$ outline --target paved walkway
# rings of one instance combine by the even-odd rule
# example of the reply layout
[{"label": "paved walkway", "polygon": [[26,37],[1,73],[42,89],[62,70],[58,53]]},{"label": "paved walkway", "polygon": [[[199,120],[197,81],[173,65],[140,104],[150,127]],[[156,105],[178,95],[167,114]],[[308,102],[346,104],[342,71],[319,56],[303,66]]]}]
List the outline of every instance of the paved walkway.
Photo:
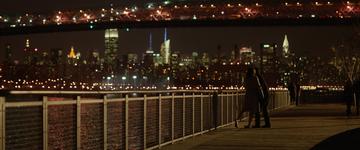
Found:
[{"label": "paved walkway", "polygon": [[[276,112],[271,115],[272,128],[252,128],[248,129],[242,128],[236,128],[233,125],[225,128],[220,129],[192,138],[167,146],[161,148],[164,150],[222,150],[220,149],[233,150],[237,149],[246,150],[248,149],[255,150],[308,150],[312,148],[315,150],[322,149],[337,148],[342,147],[339,149],[350,149],[350,145],[345,142],[351,142],[358,146],[354,149],[360,149],[360,131],[356,128],[360,128],[360,117],[345,117],[345,106],[337,104],[326,104],[322,105],[314,104],[310,105],[304,105],[290,108],[287,110],[280,112]],[[241,127],[246,124],[243,120],[240,124]],[[331,147],[331,143],[338,146],[336,147]]]}]

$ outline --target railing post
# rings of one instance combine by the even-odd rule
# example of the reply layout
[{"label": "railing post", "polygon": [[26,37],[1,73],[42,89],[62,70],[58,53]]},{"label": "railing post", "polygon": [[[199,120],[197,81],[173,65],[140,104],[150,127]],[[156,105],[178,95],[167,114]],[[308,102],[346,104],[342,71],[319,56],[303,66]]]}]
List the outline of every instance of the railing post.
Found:
[{"label": "railing post", "polygon": [[128,118],[129,114],[128,109],[129,111],[129,101],[128,94],[126,94],[125,99],[125,150],[128,150],[129,148],[129,137],[128,133],[129,134],[128,130],[129,126],[128,122],[129,122]]},{"label": "railing post", "polygon": [[77,135],[77,149],[81,149],[81,97],[79,96],[78,95],[76,100],[77,110],[77,116],[76,114],[77,120],[77,132],[75,133],[77,133],[76,137]]},{"label": "railing post", "polygon": [[107,113],[108,112],[107,109],[107,97],[106,94],[103,98],[103,124],[104,122],[103,128],[104,128],[103,130],[104,134],[103,132],[104,144],[104,150],[108,149],[107,148],[107,125],[108,121],[106,120],[108,120]]},{"label": "railing post", "polygon": [[185,106],[186,100],[185,95],[187,94],[183,93],[183,134],[182,138],[184,141],[185,137],[185,132],[186,126],[185,128],[186,116],[186,104]]},{"label": "railing post", "polygon": [[48,102],[48,98],[47,96],[43,96],[43,106],[42,104],[43,108],[43,149],[46,150],[48,149],[48,105],[47,100]]},{"label": "railing post", "polygon": [[143,135],[143,139],[144,137],[143,142],[144,147],[143,149],[145,150],[147,148],[146,143],[147,143],[146,139],[147,135],[146,130],[147,132],[147,96],[148,95],[144,94],[144,98],[143,111],[144,111],[143,114],[144,115],[143,122],[144,126],[143,127],[143,132],[144,130]]},{"label": "railing post", "polygon": [[[289,94],[289,92],[287,90],[286,93],[287,101],[288,105],[291,105]],[[299,94],[298,100],[299,102],[300,96]]]},{"label": "railing post", "polygon": [[162,117],[161,111],[162,113],[161,108],[162,110],[161,103],[162,98],[160,93],[159,96],[159,105],[158,103],[159,113],[158,111],[159,117],[158,115],[159,123],[158,121],[159,125],[158,123],[159,131],[158,129],[159,134],[158,141],[159,139],[158,143],[159,141],[158,145],[159,143],[159,150],[161,147],[161,135],[162,137],[161,132],[161,122],[162,124],[161,119],[162,119],[161,115]]},{"label": "railing post", "polygon": [[235,95],[235,110],[236,108],[235,115],[235,120],[237,121],[240,117],[240,113],[241,109],[240,111],[239,98],[239,92],[236,92]]},{"label": "railing post", "polygon": [[234,92],[231,92],[231,103],[232,101],[231,105],[232,103],[231,108],[231,121],[235,120],[234,119]]},{"label": "railing post", "polygon": [[172,118],[171,123],[172,121],[171,126],[171,135],[172,139],[171,140],[173,145],[174,141],[174,105],[175,97],[175,93],[172,93],[172,97],[171,106],[172,107],[171,110],[171,120]]},{"label": "railing post", "polygon": [[226,125],[229,121],[229,94],[227,91],[226,96]]},{"label": "railing post", "polygon": [[224,99],[222,98],[224,97],[223,93],[218,94],[220,95],[221,99],[221,105],[220,103],[221,109],[221,117],[220,115],[221,121],[221,125],[225,124],[223,122],[224,119],[223,114],[224,114],[223,103]]},{"label": "railing post", "polygon": [[0,127],[0,138],[1,136],[0,141],[1,139],[0,144],[0,149],[6,150],[5,149],[5,144],[6,146],[5,139],[6,139],[5,132],[5,114],[6,108],[5,97],[0,97],[0,122],[1,120]]},{"label": "railing post", "polygon": [[193,93],[192,106],[192,135],[194,135],[195,131],[195,93]]},{"label": "railing post", "polygon": [[276,102],[275,104],[276,98],[275,100],[276,96],[276,92],[275,91],[271,92],[273,93],[273,106],[272,110],[274,110],[276,107]]},{"label": "railing post", "polygon": [[202,135],[203,127],[203,119],[204,121],[203,116],[203,93],[201,93],[201,104],[200,108],[201,106],[200,110],[201,109],[200,113],[201,111],[201,133]]},{"label": "railing post", "polygon": [[212,125],[214,121],[215,116],[212,117],[213,113],[214,115],[213,111],[215,110],[212,109],[212,105],[215,105],[213,104],[212,103],[212,98],[213,98],[211,94],[212,93],[208,93],[209,103],[208,101],[208,106],[207,106],[209,111],[207,116],[209,121],[208,122],[207,126],[209,126],[209,132],[211,129]]}]

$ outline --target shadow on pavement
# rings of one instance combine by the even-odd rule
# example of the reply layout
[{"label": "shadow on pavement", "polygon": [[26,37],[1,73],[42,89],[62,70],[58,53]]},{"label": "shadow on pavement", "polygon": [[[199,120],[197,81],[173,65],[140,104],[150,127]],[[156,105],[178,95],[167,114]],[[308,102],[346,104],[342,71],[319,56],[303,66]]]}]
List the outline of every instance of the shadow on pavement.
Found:
[{"label": "shadow on pavement", "polygon": [[310,149],[312,150],[355,150],[359,150],[360,148],[360,128],[356,128],[358,129],[349,130],[330,137],[321,142]]}]

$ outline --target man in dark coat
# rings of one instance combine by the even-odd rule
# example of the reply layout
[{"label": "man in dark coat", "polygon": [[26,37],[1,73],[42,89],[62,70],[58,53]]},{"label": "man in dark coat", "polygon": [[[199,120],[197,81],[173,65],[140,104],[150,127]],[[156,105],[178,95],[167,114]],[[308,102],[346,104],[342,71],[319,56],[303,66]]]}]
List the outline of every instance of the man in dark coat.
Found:
[{"label": "man in dark coat", "polygon": [[[264,127],[263,125],[262,127],[265,128],[270,128],[271,126],[270,119],[269,115],[268,110],[269,96],[269,89],[267,84],[263,77],[261,76],[259,72],[257,72],[257,77],[258,77],[263,96],[260,96],[260,100],[259,100],[261,111],[263,115],[265,123]],[[260,119],[254,119],[257,121],[260,121]],[[260,118],[260,116],[258,117]]]},{"label": "man in dark coat", "polygon": [[296,93],[295,98],[295,102],[296,106],[298,106],[300,102],[300,98],[301,88],[298,82],[296,82],[295,85],[296,89],[295,87],[295,95]]},{"label": "man in dark coat", "polygon": [[290,96],[290,100],[292,104],[296,103],[296,86],[294,81],[292,79],[288,84],[288,89]]},{"label": "man in dark coat", "polygon": [[356,96],[356,107],[355,105],[356,109],[356,115],[358,115],[359,117],[360,113],[359,111],[360,107],[359,109],[360,105],[360,78],[356,80],[354,86],[354,88]]},{"label": "man in dark coat", "polygon": [[353,98],[354,94],[353,85],[350,81],[347,81],[344,87],[344,94],[343,94],[344,96],[343,97],[346,103],[346,115],[349,116],[351,115],[351,106],[353,102]]},{"label": "man in dark coat", "polygon": [[212,102],[213,116],[213,126],[216,130],[217,126],[218,114],[218,93],[216,90],[213,94],[212,98]]}]

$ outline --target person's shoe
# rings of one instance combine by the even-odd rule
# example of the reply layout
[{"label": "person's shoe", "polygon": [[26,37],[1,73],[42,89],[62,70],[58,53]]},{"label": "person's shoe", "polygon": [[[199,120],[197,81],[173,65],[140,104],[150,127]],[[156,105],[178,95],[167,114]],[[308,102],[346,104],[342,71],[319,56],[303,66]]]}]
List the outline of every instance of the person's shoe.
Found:
[{"label": "person's shoe", "polygon": [[259,125],[256,125],[252,126],[252,128],[260,128],[260,126]]},{"label": "person's shoe", "polygon": [[250,126],[249,125],[245,125],[244,128],[250,128]]},{"label": "person's shoe", "polygon": [[271,128],[271,125],[263,125],[262,128]]}]

